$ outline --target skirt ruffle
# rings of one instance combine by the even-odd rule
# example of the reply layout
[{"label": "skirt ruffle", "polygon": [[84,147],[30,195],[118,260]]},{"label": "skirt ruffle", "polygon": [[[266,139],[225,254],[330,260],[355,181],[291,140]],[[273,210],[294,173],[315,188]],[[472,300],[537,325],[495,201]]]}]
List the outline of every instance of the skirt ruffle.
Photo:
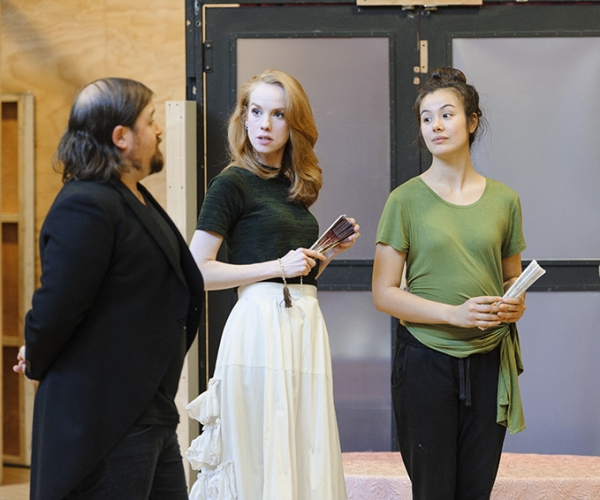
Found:
[{"label": "skirt ruffle", "polygon": [[211,379],[207,390],[187,405],[186,409],[190,417],[198,421],[204,425],[212,425],[220,416],[220,409],[219,392],[218,387],[221,380],[215,379]]},{"label": "skirt ruffle", "polygon": [[238,499],[235,484],[235,479],[232,460],[219,466],[214,470],[209,470],[199,473],[190,493],[189,500],[233,500]]},{"label": "skirt ruffle", "polygon": [[190,417],[200,422],[203,426],[203,431],[201,435],[194,439],[187,451],[186,456],[192,468],[201,471],[190,493],[190,500],[232,500],[237,498],[235,479],[232,460],[221,464],[221,453],[222,447],[221,438],[219,380],[214,378],[209,381],[208,389],[194,400],[188,404],[186,408]]}]

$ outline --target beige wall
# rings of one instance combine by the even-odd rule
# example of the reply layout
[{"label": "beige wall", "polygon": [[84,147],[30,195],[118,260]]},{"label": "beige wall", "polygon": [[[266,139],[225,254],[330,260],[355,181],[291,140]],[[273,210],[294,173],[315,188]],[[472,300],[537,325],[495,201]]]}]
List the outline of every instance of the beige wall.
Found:
[{"label": "beige wall", "polygon": [[[51,159],[66,123],[70,106],[77,91],[88,82],[101,77],[112,76],[132,78],[143,82],[154,91],[158,122],[164,130],[164,103],[168,100],[181,100],[185,98],[185,0],[129,0],[125,2],[114,0],[0,0],[1,10],[0,43],[0,79],[4,93],[34,92],[36,108],[36,235],[50,206],[61,185],[60,175],[51,170]],[[164,172],[148,179],[145,183],[164,205],[165,201]]]}]

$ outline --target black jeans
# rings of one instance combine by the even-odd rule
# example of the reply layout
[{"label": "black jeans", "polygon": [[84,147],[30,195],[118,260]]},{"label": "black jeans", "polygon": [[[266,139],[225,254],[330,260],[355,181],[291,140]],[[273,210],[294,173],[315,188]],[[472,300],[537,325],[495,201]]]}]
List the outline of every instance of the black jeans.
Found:
[{"label": "black jeans", "polygon": [[117,444],[94,470],[67,496],[66,500],[188,500],[186,481],[175,426],[134,425],[126,436]]},{"label": "black jeans", "polygon": [[499,368],[499,348],[485,354],[476,354],[462,360],[431,349],[416,340],[405,327],[399,325],[392,374],[392,395],[400,450],[412,484],[413,500],[489,500],[498,469],[506,428],[496,423]]}]

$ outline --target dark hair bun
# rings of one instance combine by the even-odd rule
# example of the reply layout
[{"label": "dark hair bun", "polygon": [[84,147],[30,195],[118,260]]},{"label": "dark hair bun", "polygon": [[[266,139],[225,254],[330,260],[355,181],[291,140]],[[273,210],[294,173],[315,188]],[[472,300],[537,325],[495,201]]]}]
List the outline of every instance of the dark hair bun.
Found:
[{"label": "dark hair bun", "polygon": [[440,67],[432,70],[429,77],[431,79],[436,79],[441,81],[447,84],[466,84],[467,80],[463,72],[455,68],[449,67]]}]

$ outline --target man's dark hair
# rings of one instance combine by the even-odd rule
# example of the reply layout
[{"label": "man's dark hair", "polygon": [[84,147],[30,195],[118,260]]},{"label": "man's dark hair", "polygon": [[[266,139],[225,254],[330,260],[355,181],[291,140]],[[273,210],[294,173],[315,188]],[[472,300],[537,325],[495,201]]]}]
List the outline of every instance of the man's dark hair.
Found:
[{"label": "man's dark hair", "polygon": [[79,93],[72,107],[67,128],[60,141],[53,162],[54,169],[62,172],[63,182],[74,180],[90,180],[104,182],[119,178],[123,165],[118,148],[113,144],[112,134],[115,127],[121,125],[135,129],[135,122],[145,107],[152,101],[153,95],[152,91],[140,82],[122,78],[105,78],[90,83]]}]

